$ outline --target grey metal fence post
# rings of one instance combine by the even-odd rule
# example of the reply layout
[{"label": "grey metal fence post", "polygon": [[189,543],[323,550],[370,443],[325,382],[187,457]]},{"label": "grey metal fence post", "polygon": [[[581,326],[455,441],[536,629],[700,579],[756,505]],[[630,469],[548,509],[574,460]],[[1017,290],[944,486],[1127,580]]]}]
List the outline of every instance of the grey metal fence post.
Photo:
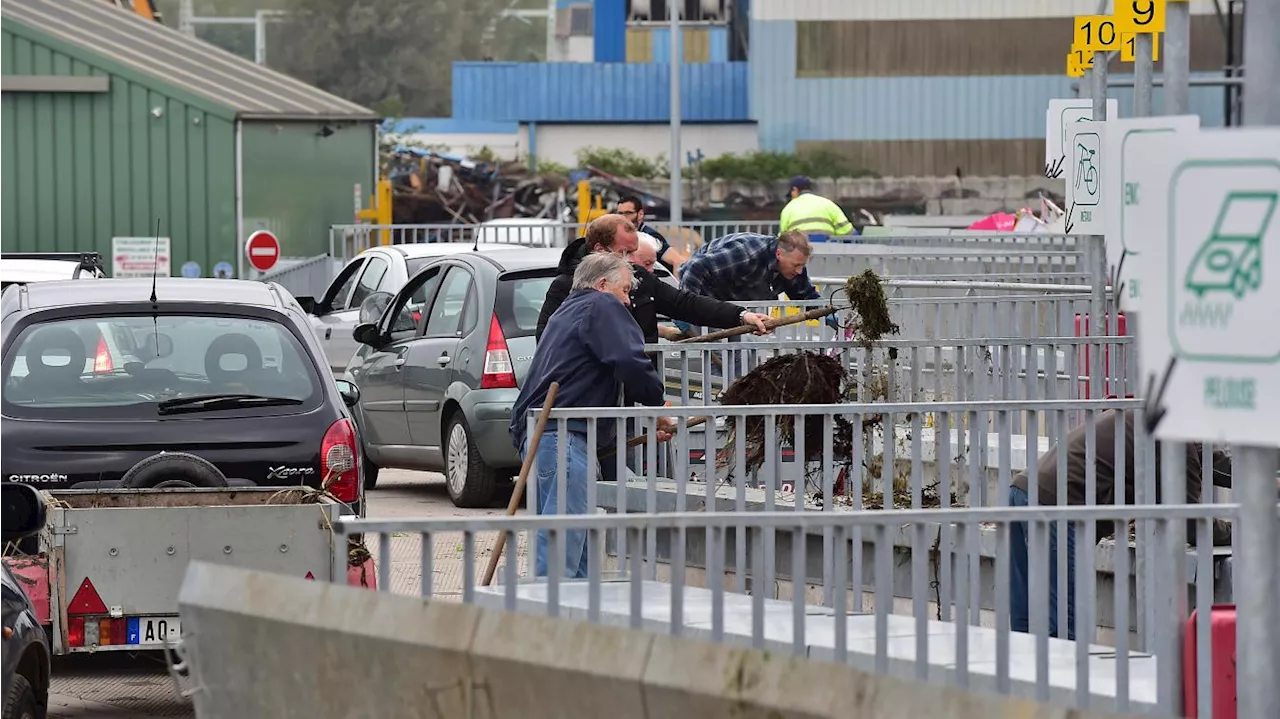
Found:
[{"label": "grey metal fence post", "polygon": [[[1086,238],[1086,258],[1093,288],[1090,310],[1089,335],[1096,338],[1109,335],[1108,327],[1114,318],[1109,318],[1106,288],[1108,281],[1108,271],[1105,246],[1105,237],[1101,235],[1091,235]],[[1108,52],[1096,54],[1091,72],[1092,82],[1092,118],[1096,121],[1107,121],[1107,102]],[[1087,348],[1090,365],[1089,379],[1090,398],[1097,399],[1103,396],[1103,380],[1106,370],[1101,344],[1095,341]],[[1104,0],[1101,7],[1104,12],[1107,4]]]},{"label": "grey metal fence post", "polygon": [[1134,117],[1146,117],[1152,115],[1154,62],[1153,55],[1154,39],[1152,34],[1136,34],[1134,41]]},{"label": "grey metal fence post", "polygon": [[1164,78],[1163,89],[1164,115],[1185,115],[1189,109],[1190,43],[1190,5],[1186,2],[1169,2],[1166,6],[1166,29],[1164,39],[1163,58]]},{"label": "grey metal fence post", "polygon": [[[1241,717],[1280,716],[1280,690],[1275,681],[1275,671],[1280,662],[1280,605],[1274,602],[1274,592],[1280,585],[1280,567],[1273,550],[1280,545],[1280,519],[1277,515],[1277,474],[1280,470],[1280,452],[1274,448],[1241,447],[1234,450],[1233,478],[1242,478],[1242,482],[1233,481],[1233,491],[1240,493],[1239,543],[1243,556],[1239,558],[1239,585],[1235,590],[1237,609],[1237,642],[1240,670],[1238,684]],[[1280,71],[1280,0],[1251,0],[1245,4],[1244,55],[1245,74],[1243,120],[1244,125],[1280,126],[1280,90],[1276,86],[1276,78]]]}]

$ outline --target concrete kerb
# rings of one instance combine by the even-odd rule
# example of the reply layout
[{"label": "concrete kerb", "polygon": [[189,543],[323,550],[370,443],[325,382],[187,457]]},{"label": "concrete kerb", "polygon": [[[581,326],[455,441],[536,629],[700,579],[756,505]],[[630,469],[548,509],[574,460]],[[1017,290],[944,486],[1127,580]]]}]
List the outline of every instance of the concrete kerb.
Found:
[{"label": "concrete kerb", "polygon": [[369,591],[193,561],[181,591],[180,605],[198,715],[204,718],[267,716],[324,719],[355,716],[594,719],[598,717],[754,716],[784,719],[860,716],[891,718],[985,719],[1000,716],[1052,719],[1102,719],[1116,715],[1053,707],[865,673],[846,666],[632,630]]}]

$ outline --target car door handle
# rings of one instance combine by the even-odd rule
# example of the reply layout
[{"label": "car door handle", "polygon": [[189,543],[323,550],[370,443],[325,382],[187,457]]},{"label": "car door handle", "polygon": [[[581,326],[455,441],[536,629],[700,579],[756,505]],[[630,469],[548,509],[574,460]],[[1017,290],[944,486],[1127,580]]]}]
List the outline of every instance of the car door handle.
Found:
[{"label": "car door handle", "polygon": [[393,364],[398,372],[405,363],[406,359],[402,357],[396,359]]},{"label": "car door handle", "polygon": [[332,328],[331,327],[327,327],[325,331],[324,339],[326,340],[330,340],[332,332]]},{"label": "car door handle", "polygon": [[447,365],[451,360],[450,356],[446,352],[438,357],[437,362],[442,365]]}]

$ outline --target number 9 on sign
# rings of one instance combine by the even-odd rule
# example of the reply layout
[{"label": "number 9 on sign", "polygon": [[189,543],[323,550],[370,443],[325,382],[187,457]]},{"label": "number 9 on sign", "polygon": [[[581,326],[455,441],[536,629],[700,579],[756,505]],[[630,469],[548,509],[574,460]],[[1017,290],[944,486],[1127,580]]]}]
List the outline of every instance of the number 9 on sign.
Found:
[{"label": "number 9 on sign", "polygon": [[1110,16],[1077,16],[1075,20],[1075,27],[1073,48],[1097,51],[1108,51],[1119,50],[1121,42],[1120,35],[1114,18]]},{"label": "number 9 on sign", "polygon": [[1166,6],[1166,0],[1118,0],[1116,3],[1115,18],[1118,29],[1123,33],[1161,33],[1165,32]]}]

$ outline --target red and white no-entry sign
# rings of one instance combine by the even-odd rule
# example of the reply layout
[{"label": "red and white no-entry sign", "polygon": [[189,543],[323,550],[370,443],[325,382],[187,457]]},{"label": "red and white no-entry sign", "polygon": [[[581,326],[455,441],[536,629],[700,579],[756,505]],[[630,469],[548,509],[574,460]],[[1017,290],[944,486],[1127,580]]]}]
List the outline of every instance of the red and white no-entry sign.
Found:
[{"label": "red and white no-entry sign", "polygon": [[245,250],[249,262],[256,270],[264,272],[270,270],[278,261],[280,254],[280,243],[274,234],[265,230],[259,230],[251,234],[247,240]]}]

